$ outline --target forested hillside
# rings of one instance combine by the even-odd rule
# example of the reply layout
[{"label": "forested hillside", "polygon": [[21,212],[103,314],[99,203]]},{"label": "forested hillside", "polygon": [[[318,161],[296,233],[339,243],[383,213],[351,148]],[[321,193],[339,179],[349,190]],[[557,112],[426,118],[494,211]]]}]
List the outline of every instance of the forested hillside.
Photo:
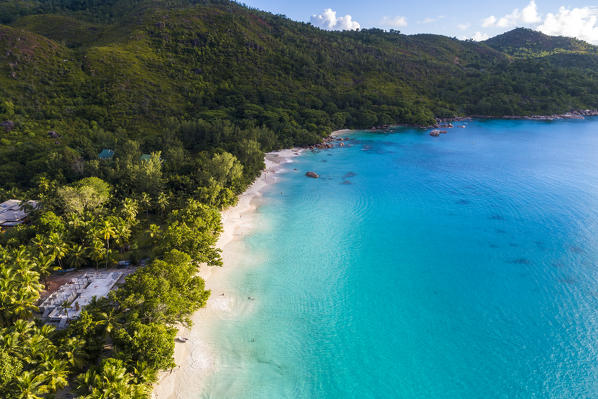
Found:
[{"label": "forested hillside", "polygon": [[[521,29],[481,44],[435,35],[406,35],[374,29],[349,32],[331,32],[224,0],[0,0],[0,199],[39,200],[40,208],[29,210],[29,223],[0,232],[0,398],[46,398],[63,389],[84,398],[146,398],[159,370],[171,368],[176,327],[189,321],[189,315],[204,304],[210,294],[196,273],[200,265],[221,265],[220,253],[214,246],[221,229],[218,211],[230,205],[263,169],[263,152],[279,148],[317,143],[334,129],[400,123],[431,125],[436,117],[478,114],[502,116],[558,113],[583,108],[598,108],[598,59],[596,47],[577,41],[542,36]],[[139,266],[141,259],[148,259],[117,291],[85,308],[78,320],[61,331],[42,325],[36,306],[49,278],[62,269],[107,268],[123,260]]]},{"label": "forested hillside", "polygon": [[484,43],[493,48],[510,55],[522,56],[539,56],[557,53],[572,53],[598,55],[598,48],[578,39],[559,36],[560,37],[549,36],[534,30],[522,28],[518,28],[487,40]]},{"label": "forested hillside", "polygon": [[[219,138],[212,138],[197,126],[227,123],[252,132],[243,134],[265,150],[297,144],[312,143],[335,127],[359,127],[395,123],[431,124],[433,118],[467,114],[502,115],[548,114],[598,106],[597,48],[576,40],[550,37],[521,29],[482,44],[432,35],[411,36],[374,29],[355,32],[330,32],[226,1],[28,1],[4,0],[0,2],[0,14],[7,25],[0,27],[0,119],[15,122],[10,134],[3,134],[1,178],[7,183],[26,182],[45,168],[27,167],[24,176],[14,170],[23,136],[36,139],[27,153],[29,160],[50,151],[90,159],[105,146],[114,146],[125,137],[140,139],[146,149],[167,151],[164,132],[176,138],[187,151],[228,145]],[[45,136],[50,129],[62,135],[59,146]],[[568,54],[547,51],[556,47],[566,48]],[[55,173],[71,173],[56,164]],[[7,162],[12,162],[10,173],[2,172]],[[238,145],[240,135],[231,139]],[[524,54],[523,47],[535,56]]]}]

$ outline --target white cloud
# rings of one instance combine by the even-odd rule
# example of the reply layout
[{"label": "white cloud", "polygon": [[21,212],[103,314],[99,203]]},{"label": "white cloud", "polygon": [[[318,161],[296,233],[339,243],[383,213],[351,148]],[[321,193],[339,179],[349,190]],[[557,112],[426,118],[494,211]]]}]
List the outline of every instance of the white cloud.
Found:
[{"label": "white cloud", "polygon": [[579,38],[593,44],[598,44],[598,8],[594,7],[588,7],[568,9],[561,6],[557,14],[549,13],[547,14],[542,24],[535,29],[549,35],[559,35]]},{"label": "white cloud", "polygon": [[482,27],[486,27],[493,26],[496,22],[497,20],[495,16],[489,16],[482,21]]},{"label": "white cloud", "polygon": [[384,16],[381,22],[381,26],[391,28],[395,28],[404,27],[408,25],[406,18],[401,16],[391,17]]},{"label": "white cloud", "polygon": [[467,30],[471,25],[472,24],[466,23],[462,24],[458,24],[457,27],[458,29],[463,30]]},{"label": "white cloud", "polygon": [[496,18],[495,16],[489,16],[482,21],[482,27],[489,27],[494,26],[504,28],[513,27],[519,24],[527,25],[537,23],[541,21],[541,18],[538,12],[535,0],[530,0],[530,3],[520,11],[518,8],[514,9],[511,13],[507,14],[500,18]]},{"label": "white cloud", "polygon": [[529,4],[521,10],[515,8],[511,13],[499,18],[491,16],[482,21],[482,27],[489,27],[510,28],[519,25],[527,25],[532,27],[537,30],[549,35],[559,35],[578,38],[589,42],[593,44],[598,44],[598,7],[586,7],[569,9],[563,6],[555,13],[547,13],[544,18],[539,14],[535,0],[530,0]]},{"label": "white cloud", "polygon": [[541,17],[538,12],[537,7],[535,0],[531,0],[529,4],[522,10],[521,15],[521,20],[525,23],[530,24],[537,23],[541,21]]},{"label": "white cloud", "polygon": [[428,17],[420,21],[417,22],[420,24],[427,24],[431,23],[436,22],[446,17],[444,16],[438,16],[436,17]]},{"label": "white cloud", "polygon": [[360,24],[352,19],[352,16],[347,14],[343,17],[337,17],[336,12],[330,8],[324,10],[322,14],[313,15],[310,19],[311,23],[315,26],[325,29],[332,30],[356,30],[360,28]]},{"label": "white cloud", "polygon": [[478,31],[479,32],[475,32],[475,33],[471,38],[472,40],[477,41],[483,41],[489,39],[489,35]]},{"label": "white cloud", "polygon": [[502,17],[496,22],[496,26],[499,27],[505,28],[516,25],[518,20],[520,16],[520,13],[518,9],[514,9],[513,12]]}]

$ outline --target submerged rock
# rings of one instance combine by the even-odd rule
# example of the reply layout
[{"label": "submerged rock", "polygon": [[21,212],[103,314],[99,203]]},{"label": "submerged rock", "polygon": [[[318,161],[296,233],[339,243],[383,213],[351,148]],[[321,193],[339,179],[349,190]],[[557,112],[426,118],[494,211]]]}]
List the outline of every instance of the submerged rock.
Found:
[{"label": "submerged rock", "polygon": [[531,263],[528,259],[524,258],[518,258],[511,260],[510,263],[524,265],[528,265]]},{"label": "submerged rock", "polygon": [[307,177],[315,178],[319,178],[320,176],[316,173],[312,171],[308,171],[306,174]]}]

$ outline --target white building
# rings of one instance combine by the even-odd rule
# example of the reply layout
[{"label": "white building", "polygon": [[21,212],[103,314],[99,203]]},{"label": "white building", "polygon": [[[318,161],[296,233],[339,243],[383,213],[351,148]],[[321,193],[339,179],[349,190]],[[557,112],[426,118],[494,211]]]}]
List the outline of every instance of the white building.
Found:
[{"label": "white building", "polygon": [[39,308],[42,313],[42,317],[53,323],[57,323],[59,327],[64,327],[68,321],[78,317],[85,306],[89,304],[94,297],[98,299],[107,296],[110,291],[125,273],[119,272],[89,272],[80,277],[73,278],[67,283],[63,285],[40,304]]},{"label": "white building", "polygon": [[[27,213],[24,208],[22,201],[13,199],[0,203],[0,228],[12,227],[20,224],[24,222],[27,217]],[[38,207],[37,201],[27,201],[27,205],[31,206],[33,209]]]}]

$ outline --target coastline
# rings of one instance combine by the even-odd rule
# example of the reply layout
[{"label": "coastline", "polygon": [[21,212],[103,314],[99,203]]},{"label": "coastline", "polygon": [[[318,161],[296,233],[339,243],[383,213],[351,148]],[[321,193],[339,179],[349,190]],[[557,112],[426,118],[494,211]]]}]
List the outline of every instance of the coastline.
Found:
[{"label": "coastline", "polygon": [[[222,345],[217,346],[213,338],[217,333],[218,321],[227,320],[237,321],[240,317],[249,315],[253,309],[251,302],[247,302],[247,297],[235,292],[230,283],[233,277],[244,273],[246,266],[238,261],[247,256],[247,251],[243,244],[245,237],[260,227],[256,222],[257,211],[263,203],[262,197],[265,191],[280,180],[280,175],[293,168],[289,163],[307,149],[288,149],[266,154],[265,159],[265,168],[258,179],[239,197],[238,205],[222,211],[223,231],[217,243],[218,247],[222,249],[224,267],[202,267],[200,274],[206,281],[206,287],[213,291],[206,306],[193,315],[193,329],[180,329],[179,336],[189,338],[188,343],[175,343],[175,360],[177,367],[170,372],[164,372],[160,374],[151,397],[158,399],[170,398],[183,399],[200,397],[210,390],[214,375],[220,376],[219,371],[226,370],[218,352]],[[348,128],[330,133],[333,138],[354,132]],[[230,368],[230,363],[228,372],[236,376],[240,369]]]},{"label": "coastline", "polygon": [[[474,115],[450,117],[440,118],[436,118],[436,123],[429,126],[405,123],[379,126],[374,126],[370,128],[356,129],[371,132],[389,132],[397,128],[407,128],[424,129],[424,130],[441,128],[443,124],[457,122],[470,122],[476,120],[518,120],[539,121],[550,122],[564,120],[584,120],[588,118],[598,117],[598,110],[582,110],[580,111],[573,111],[561,114],[543,115],[531,115],[527,116],[513,115],[494,116],[490,115]],[[343,129],[332,133],[330,137],[336,137],[340,135],[354,131],[354,129]]]},{"label": "coastline", "polygon": [[[211,289],[211,295],[205,307],[198,310],[191,318],[193,324],[191,328],[180,327],[177,337],[188,338],[186,342],[175,341],[174,360],[177,366],[171,370],[160,373],[151,393],[151,399],[183,399],[199,397],[205,387],[205,381],[219,369],[218,355],[212,338],[213,326],[218,320],[228,319],[237,317],[247,309],[239,310],[241,301],[245,299],[238,296],[230,286],[231,279],[240,269],[239,261],[247,253],[242,243],[245,237],[258,227],[255,222],[256,211],[262,203],[262,198],[264,191],[278,182],[280,174],[286,172],[285,166],[310,148],[293,148],[266,153],[264,159],[265,167],[261,174],[247,190],[239,195],[237,204],[221,212],[223,230],[216,244],[222,251],[223,267],[202,266],[198,274],[206,281],[206,289]],[[356,131],[355,129],[340,129],[330,133],[329,138],[338,138]],[[471,120],[471,117],[465,117],[460,120]],[[363,129],[375,132],[376,130]]]},{"label": "coastline", "polygon": [[342,136],[342,135],[350,133],[354,131],[354,129],[342,129],[334,131],[330,134],[330,137],[335,137]]},{"label": "coastline", "polygon": [[240,259],[244,255],[243,240],[256,226],[255,221],[256,211],[261,204],[264,191],[278,181],[278,175],[286,171],[285,166],[302,153],[304,149],[294,148],[272,152],[265,155],[265,168],[253,184],[240,196],[236,205],[221,212],[223,229],[216,246],[222,250],[223,267],[201,267],[199,274],[206,282],[206,288],[212,292],[206,306],[195,313],[192,317],[193,326],[189,328],[180,328],[177,336],[188,338],[186,343],[175,341],[174,361],[177,365],[173,370],[159,373],[158,380],[154,385],[151,397],[155,399],[179,399],[199,397],[206,379],[218,369],[217,358],[213,345],[210,343],[211,327],[217,320],[234,316],[236,302],[239,298],[230,289],[230,279],[236,270]]}]

